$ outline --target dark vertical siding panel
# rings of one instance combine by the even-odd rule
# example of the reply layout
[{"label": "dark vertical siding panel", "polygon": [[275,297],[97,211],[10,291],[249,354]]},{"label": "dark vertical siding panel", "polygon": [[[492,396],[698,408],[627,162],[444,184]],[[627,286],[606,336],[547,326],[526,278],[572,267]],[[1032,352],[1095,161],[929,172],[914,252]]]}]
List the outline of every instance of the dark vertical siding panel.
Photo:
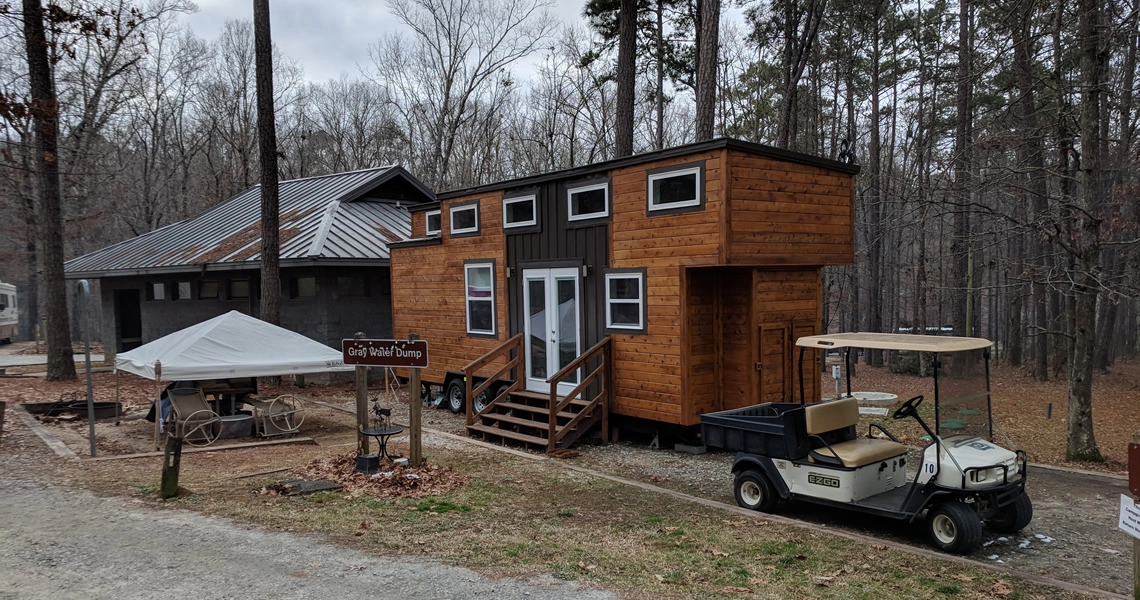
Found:
[{"label": "dark vertical siding panel", "polygon": [[595,226],[568,228],[568,207],[565,200],[567,185],[561,180],[544,184],[536,193],[541,231],[507,235],[507,265],[513,272],[510,282],[510,321],[511,335],[522,332],[524,308],[522,302],[522,265],[527,262],[542,261],[575,260],[590,267],[589,274],[580,280],[581,310],[581,323],[580,342],[584,351],[604,337],[604,270],[608,265],[609,222]]}]

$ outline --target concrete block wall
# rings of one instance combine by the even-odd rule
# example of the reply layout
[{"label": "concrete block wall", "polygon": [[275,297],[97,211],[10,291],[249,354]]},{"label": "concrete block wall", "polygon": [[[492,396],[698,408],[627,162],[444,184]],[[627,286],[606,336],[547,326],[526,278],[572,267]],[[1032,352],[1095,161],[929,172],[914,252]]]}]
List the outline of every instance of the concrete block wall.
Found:
[{"label": "concrete block wall", "polygon": [[[340,339],[349,338],[357,331],[364,331],[369,337],[382,338],[391,336],[391,298],[388,267],[312,267],[282,269],[281,323],[283,327],[335,348],[340,348]],[[259,309],[259,300],[254,293],[250,299],[228,299],[229,281],[236,279],[249,279],[255,288],[259,278],[257,270],[145,276],[108,277],[101,280],[100,301],[102,308],[101,330],[108,359],[118,352],[118,316],[114,304],[115,290],[137,290],[141,296],[142,342],[146,343],[178,330],[233,310],[257,316]],[[360,276],[366,279],[368,296],[341,299],[337,292],[337,277]],[[314,298],[292,298],[290,293],[292,277],[317,277],[318,291]],[[204,279],[219,281],[219,299],[198,299],[199,285]],[[180,281],[190,281],[194,298],[188,300],[171,300],[173,287]],[[166,283],[166,299],[147,301],[146,287],[155,282]]]}]

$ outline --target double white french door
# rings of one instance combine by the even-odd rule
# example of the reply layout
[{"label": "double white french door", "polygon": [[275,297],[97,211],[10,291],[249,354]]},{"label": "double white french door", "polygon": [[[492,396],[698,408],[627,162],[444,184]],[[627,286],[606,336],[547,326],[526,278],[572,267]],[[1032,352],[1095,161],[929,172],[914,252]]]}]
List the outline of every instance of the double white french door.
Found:
[{"label": "double white french door", "polygon": [[[581,317],[579,268],[552,268],[548,269],[523,269],[523,298],[526,365],[526,389],[537,392],[549,394],[550,386],[547,380],[575,359],[580,354],[580,323]],[[564,395],[570,392],[579,383],[576,371],[560,383],[558,393]]]}]

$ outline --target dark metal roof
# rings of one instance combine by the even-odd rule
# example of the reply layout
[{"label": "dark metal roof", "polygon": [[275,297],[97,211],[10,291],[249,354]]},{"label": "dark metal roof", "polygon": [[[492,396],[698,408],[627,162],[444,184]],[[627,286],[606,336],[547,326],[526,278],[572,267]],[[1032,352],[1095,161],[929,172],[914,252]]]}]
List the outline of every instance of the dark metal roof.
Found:
[{"label": "dark metal roof", "polygon": [[859,166],[816,156],[731,138],[719,138],[710,140],[567,169],[490,184],[437,193],[437,200],[409,207],[414,212],[437,208],[441,200],[493,191],[534,186],[556,180],[584,177],[628,166],[692,154],[715,149],[732,149],[790,162],[829,169],[856,175],[860,170]]},{"label": "dark metal roof", "polygon": [[[411,229],[407,206],[432,199],[435,195],[399,166],[387,166],[372,169],[279,182],[280,230],[280,257],[282,265],[310,264],[314,261],[331,264],[387,264],[389,244],[410,239]],[[260,185],[256,185],[194,217],[65,262],[67,278],[222,269],[258,268],[260,256]],[[399,178],[398,193],[386,194],[387,183]]]}]

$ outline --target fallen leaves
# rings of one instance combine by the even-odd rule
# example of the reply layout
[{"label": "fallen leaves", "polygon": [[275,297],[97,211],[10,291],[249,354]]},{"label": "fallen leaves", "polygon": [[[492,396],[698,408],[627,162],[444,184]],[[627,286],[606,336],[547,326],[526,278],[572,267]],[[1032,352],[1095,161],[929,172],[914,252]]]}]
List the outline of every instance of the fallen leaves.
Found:
[{"label": "fallen leaves", "polygon": [[[431,464],[416,468],[390,464],[384,468],[388,470],[373,474],[358,473],[355,469],[355,450],[344,453],[318,459],[292,472],[306,479],[327,479],[342,485],[345,491],[352,495],[365,495],[390,498],[420,498],[447,493],[465,482],[463,476],[449,468]],[[362,529],[367,529],[366,524],[362,524]]]}]

